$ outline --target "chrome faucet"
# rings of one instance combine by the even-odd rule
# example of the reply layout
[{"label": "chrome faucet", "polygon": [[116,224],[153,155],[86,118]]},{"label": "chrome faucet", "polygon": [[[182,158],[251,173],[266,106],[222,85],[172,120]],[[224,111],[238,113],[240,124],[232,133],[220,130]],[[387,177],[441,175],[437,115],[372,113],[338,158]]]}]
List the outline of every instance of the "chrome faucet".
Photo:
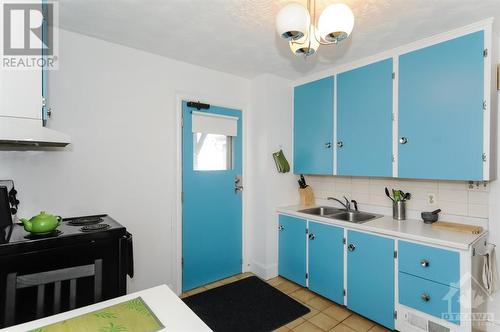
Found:
[{"label": "chrome faucet", "polygon": [[354,205],[354,211],[358,212],[358,206],[356,201],[354,200],[349,201],[349,200],[347,197],[343,196],[344,200],[345,198],[345,203],[338,199],[333,197],[327,197],[327,200],[332,200],[336,201],[342,205],[346,210],[347,212],[351,212],[353,211],[351,208],[351,201]]}]

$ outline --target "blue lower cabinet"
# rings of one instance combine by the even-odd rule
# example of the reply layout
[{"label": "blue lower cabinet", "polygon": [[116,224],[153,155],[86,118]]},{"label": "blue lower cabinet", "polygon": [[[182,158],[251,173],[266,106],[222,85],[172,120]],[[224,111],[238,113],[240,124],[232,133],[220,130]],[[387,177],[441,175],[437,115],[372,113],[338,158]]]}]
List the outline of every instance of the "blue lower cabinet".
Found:
[{"label": "blue lower cabinet", "polygon": [[399,272],[399,303],[436,317],[456,324],[460,324],[460,289],[452,287],[411,275],[403,272]]},{"label": "blue lower cabinet", "polygon": [[348,231],[347,250],[347,307],[353,311],[391,329],[394,329],[394,253],[394,240],[364,233],[353,231]]},{"label": "blue lower cabinet", "polygon": [[306,240],[307,236],[306,232],[307,224],[305,220],[283,215],[279,215],[279,244],[278,271],[279,275],[285,278],[303,286],[306,286]]},{"label": "blue lower cabinet", "polygon": [[342,228],[317,223],[311,222],[309,224],[309,289],[339,304],[343,304],[344,276],[344,246],[343,242],[344,232]]}]

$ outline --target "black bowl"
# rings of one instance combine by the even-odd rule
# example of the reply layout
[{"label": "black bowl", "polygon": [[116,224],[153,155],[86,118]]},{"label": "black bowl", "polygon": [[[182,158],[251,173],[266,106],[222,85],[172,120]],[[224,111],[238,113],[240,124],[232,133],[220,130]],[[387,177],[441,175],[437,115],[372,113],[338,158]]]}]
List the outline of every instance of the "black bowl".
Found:
[{"label": "black bowl", "polygon": [[422,220],[423,218],[424,223],[428,223],[429,224],[433,223],[437,221],[439,217],[439,214],[430,212],[422,212],[421,214]]}]

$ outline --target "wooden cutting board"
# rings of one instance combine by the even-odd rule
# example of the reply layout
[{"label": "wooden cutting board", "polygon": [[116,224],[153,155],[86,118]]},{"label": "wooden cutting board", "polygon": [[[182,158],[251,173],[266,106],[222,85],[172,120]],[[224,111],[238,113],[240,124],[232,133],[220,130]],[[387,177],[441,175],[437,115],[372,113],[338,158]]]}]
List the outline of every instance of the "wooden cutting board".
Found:
[{"label": "wooden cutting board", "polygon": [[464,224],[456,223],[441,221],[439,221],[432,224],[432,227],[436,229],[446,230],[459,232],[471,234],[480,234],[483,230],[484,229],[480,226],[468,225]]}]

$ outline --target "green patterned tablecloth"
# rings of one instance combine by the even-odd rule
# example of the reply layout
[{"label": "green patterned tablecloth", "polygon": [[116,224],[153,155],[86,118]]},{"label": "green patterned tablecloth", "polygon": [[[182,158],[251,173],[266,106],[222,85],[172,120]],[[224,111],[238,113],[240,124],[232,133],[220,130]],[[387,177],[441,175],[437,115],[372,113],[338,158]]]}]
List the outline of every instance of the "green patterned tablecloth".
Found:
[{"label": "green patterned tablecloth", "polygon": [[124,332],[155,332],[165,328],[162,324],[151,310],[142,299],[141,296],[137,298],[105,308],[66,320],[43,327],[29,331],[30,332]]}]

